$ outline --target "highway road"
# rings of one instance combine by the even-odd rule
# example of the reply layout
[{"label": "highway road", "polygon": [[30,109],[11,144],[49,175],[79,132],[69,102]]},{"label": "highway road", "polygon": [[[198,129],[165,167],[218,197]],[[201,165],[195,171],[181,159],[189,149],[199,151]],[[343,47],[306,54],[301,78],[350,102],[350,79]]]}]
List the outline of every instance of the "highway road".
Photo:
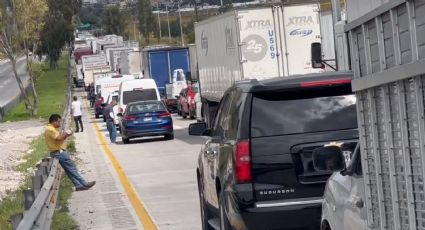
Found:
[{"label": "highway road", "polygon": [[130,144],[123,144],[119,136],[115,145],[110,143],[105,123],[100,119],[95,119],[93,113],[86,110],[83,115],[84,132],[75,134],[79,156],[83,161],[79,166],[86,178],[97,180],[97,185],[89,191],[73,193],[73,197],[70,202],[70,211],[82,230],[103,230],[122,229],[197,230],[201,229],[201,222],[196,177],[197,160],[201,145],[205,140],[204,138],[189,136],[187,129],[190,123],[196,121],[173,116],[174,124],[175,140],[167,141],[162,138],[147,138],[131,140]]},{"label": "highway road", "polygon": [[[6,105],[12,100],[20,94],[20,91],[12,70],[12,66],[9,61],[3,59],[0,63],[0,107]],[[20,74],[25,85],[27,85],[29,78],[25,70],[26,62],[24,56],[18,60],[17,65],[18,74]]]}]

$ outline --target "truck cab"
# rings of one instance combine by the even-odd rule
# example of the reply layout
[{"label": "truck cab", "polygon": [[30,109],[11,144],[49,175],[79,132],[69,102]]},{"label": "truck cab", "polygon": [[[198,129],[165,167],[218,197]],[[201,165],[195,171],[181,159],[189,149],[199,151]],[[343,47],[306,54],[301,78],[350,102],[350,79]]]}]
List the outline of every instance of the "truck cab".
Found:
[{"label": "truck cab", "polygon": [[325,189],[322,209],[321,230],[343,229],[348,230],[367,229],[367,211],[365,206],[365,202],[364,190],[365,192],[359,144],[350,156],[343,152],[339,146],[327,146],[313,150],[313,161],[315,169],[325,173],[334,172],[328,181]]}]

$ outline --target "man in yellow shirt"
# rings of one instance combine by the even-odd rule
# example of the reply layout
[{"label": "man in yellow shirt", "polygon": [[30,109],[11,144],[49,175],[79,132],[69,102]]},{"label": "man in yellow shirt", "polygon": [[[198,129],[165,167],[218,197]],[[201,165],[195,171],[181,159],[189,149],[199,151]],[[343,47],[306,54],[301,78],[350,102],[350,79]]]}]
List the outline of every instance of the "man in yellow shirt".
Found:
[{"label": "man in yellow shirt", "polygon": [[72,136],[72,132],[64,132],[62,133],[58,130],[61,126],[61,116],[57,114],[52,114],[49,119],[49,123],[45,130],[45,140],[48,148],[50,152],[51,157],[58,159],[60,164],[70,179],[73,183],[77,191],[81,191],[90,189],[91,187],[95,185],[95,181],[90,182],[86,182],[84,178],[80,175],[74,163],[70,158],[66,150],[66,139],[71,136]]}]

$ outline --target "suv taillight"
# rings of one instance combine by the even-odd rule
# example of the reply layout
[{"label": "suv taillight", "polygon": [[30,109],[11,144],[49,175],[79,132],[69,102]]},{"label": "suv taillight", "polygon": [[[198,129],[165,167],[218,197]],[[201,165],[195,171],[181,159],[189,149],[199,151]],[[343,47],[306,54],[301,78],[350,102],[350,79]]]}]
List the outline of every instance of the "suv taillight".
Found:
[{"label": "suv taillight", "polygon": [[234,174],[236,182],[237,183],[248,183],[252,181],[251,170],[250,144],[250,140],[239,140],[236,144],[234,152],[233,161],[234,159]]}]

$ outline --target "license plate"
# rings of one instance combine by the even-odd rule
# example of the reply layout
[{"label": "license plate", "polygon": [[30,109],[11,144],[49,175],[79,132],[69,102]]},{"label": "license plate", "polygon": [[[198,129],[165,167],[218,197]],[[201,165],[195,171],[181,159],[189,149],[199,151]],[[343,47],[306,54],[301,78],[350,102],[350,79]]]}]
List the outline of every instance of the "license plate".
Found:
[{"label": "license plate", "polygon": [[152,117],[147,117],[143,119],[145,120],[143,121],[152,121]]}]

